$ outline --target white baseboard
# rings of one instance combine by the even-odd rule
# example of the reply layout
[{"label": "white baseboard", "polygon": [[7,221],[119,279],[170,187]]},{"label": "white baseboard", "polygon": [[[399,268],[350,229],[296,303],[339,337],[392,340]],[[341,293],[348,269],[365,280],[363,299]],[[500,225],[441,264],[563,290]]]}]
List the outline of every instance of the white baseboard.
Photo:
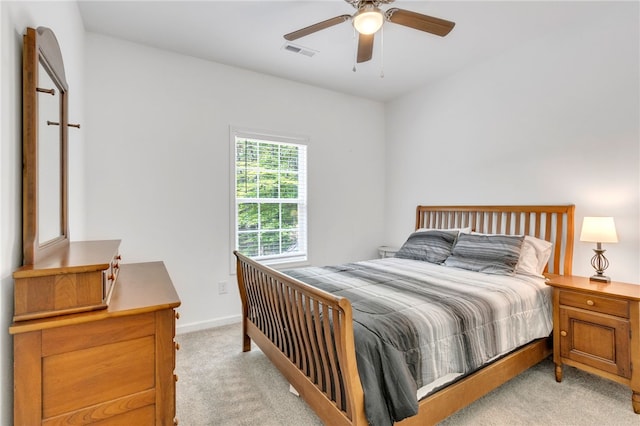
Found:
[{"label": "white baseboard", "polygon": [[180,324],[179,320],[176,329],[176,334],[181,334],[203,330],[222,326],[241,322],[241,315],[235,315],[227,317],[219,318],[210,320],[185,324]]}]

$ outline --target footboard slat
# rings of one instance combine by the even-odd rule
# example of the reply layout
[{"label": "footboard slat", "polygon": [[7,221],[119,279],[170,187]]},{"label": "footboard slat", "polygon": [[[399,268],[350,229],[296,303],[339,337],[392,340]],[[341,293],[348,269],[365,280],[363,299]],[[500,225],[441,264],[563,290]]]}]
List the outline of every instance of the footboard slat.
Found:
[{"label": "footboard slat", "polygon": [[304,298],[303,302],[304,304],[303,312],[304,332],[305,330],[304,337],[305,345],[307,348],[307,363],[308,367],[307,374],[315,382],[316,372],[316,365],[314,351],[315,353],[315,348],[313,344],[314,339],[312,323],[311,307],[309,298]]},{"label": "footboard slat", "polygon": [[[344,407],[349,415],[349,407],[344,404],[343,397],[344,390],[342,389],[343,383],[339,378],[340,378],[339,364],[335,363],[332,363],[332,371],[334,380],[335,388],[336,401],[339,407]],[[333,338],[336,340],[340,340],[341,336],[340,335],[341,331],[339,327],[335,331]],[[338,317],[339,313],[334,309],[332,313],[333,315],[333,323],[339,321]],[[335,353],[336,358],[339,356]],[[333,347],[335,348],[335,344]]]},{"label": "footboard slat", "polygon": [[267,309],[268,315],[265,316],[265,330],[268,337],[273,341],[274,339],[274,334],[275,324],[273,319],[274,313],[270,305],[270,297],[271,289],[269,285],[267,292],[260,293],[260,297],[263,309]]},{"label": "footboard slat", "polygon": [[278,326],[277,331],[278,340],[277,345],[282,351],[287,351],[287,340],[284,334],[284,327],[285,321],[281,307],[279,303],[280,296],[282,292],[282,286],[277,282],[273,289],[273,299],[272,304],[273,308],[276,312],[276,317]]},{"label": "footboard slat", "polygon": [[273,311],[274,321],[276,325],[276,329],[274,335],[276,339],[276,344],[282,351],[286,347],[285,345],[284,328],[283,315],[279,307],[278,299],[279,297],[279,287],[277,282],[272,282],[270,290],[270,306]]},{"label": "footboard slat", "polygon": [[[321,343],[321,337],[323,334],[321,321],[316,321],[314,325],[316,332],[317,339],[316,339],[318,346],[318,351],[320,355],[320,364],[322,369],[318,383],[319,387],[322,391],[326,393],[329,386],[329,372],[327,356],[326,351],[323,350],[323,346]],[[319,301],[314,301],[315,312],[321,312]]]},{"label": "footboard slat", "polygon": [[293,296],[291,288],[287,288],[285,292],[285,296],[287,311],[287,316],[289,320],[289,327],[287,331],[291,333],[292,340],[293,344],[293,352],[290,357],[291,361],[300,369],[301,349],[299,332],[295,312],[295,305],[292,300]]},{"label": "footboard slat", "polygon": [[264,266],[234,251],[237,258],[238,283],[243,307],[243,350],[250,350],[250,340],[254,340],[262,350],[316,412],[320,418],[328,424],[345,425],[366,425],[363,390],[359,379],[355,356],[351,305],[348,300],[322,291]]},{"label": "footboard slat", "polygon": [[299,368],[306,374],[309,375],[307,360],[310,350],[306,331],[306,327],[304,323],[304,319],[303,304],[302,296],[299,292],[295,292],[295,303],[297,314],[296,319],[297,323],[296,330],[300,336],[301,348],[301,356]]},{"label": "footboard slat", "polygon": [[328,365],[329,371],[330,373],[328,377],[327,395],[333,395],[333,399],[336,403],[338,407],[342,408],[342,401],[339,392],[336,392],[336,389],[339,389],[338,377],[336,377],[336,368],[335,363],[336,363],[333,345],[333,340],[334,334],[330,327],[331,314],[328,307],[324,304],[322,315],[324,346],[327,353]]},{"label": "footboard slat", "polygon": [[287,296],[288,289],[282,283],[278,283],[278,303],[282,318],[282,322],[283,344],[278,348],[288,357],[292,357],[295,353],[295,346],[294,339],[287,332],[292,328],[290,322],[289,311],[287,307]]}]

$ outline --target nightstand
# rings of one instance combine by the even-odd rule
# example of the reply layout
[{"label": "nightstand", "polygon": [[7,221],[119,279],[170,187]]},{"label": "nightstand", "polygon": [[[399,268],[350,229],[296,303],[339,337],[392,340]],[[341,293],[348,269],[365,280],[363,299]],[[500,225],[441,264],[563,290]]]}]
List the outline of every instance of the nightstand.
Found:
[{"label": "nightstand", "polygon": [[378,246],[378,251],[380,258],[383,258],[394,257],[399,248],[395,247],[387,246]]},{"label": "nightstand", "polygon": [[629,386],[632,391],[632,405],[635,413],[640,414],[640,285],[616,282],[604,283],[595,282],[583,277],[548,275],[547,284],[553,287],[554,359],[556,381],[561,382],[563,377],[562,369],[563,363]]}]

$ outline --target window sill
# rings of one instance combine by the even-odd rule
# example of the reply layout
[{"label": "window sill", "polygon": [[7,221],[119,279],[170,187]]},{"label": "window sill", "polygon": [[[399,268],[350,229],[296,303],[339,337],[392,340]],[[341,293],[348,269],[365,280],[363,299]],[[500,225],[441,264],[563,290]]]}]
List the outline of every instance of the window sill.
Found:
[{"label": "window sill", "polygon": [[260,262],[277,270],[299,267],[305,266],[309,266],[310,263],[307,257],[297,257],[299,258],[277,259],[272,259],[260,261]]},{"label": "window sill", "polygon": [[[280,270],[300,267],[312,265],[307,256],[297,256],[299,257],[282,258],[255,260],[262,264],[270,267],[276,270]],[[231,262],[230,275],[235,276],[237,271],[236,270],[236,259],[232,254],[231,258]]]}]

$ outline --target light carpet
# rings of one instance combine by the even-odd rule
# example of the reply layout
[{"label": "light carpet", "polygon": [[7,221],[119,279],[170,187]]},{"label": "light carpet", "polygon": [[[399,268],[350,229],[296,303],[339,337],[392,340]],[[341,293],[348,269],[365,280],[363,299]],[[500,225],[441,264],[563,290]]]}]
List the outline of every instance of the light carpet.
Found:
[{"label": "light carpet", "polygon": [[[216,425],[261,426],[281,426],[322,425],[321,421],[303,400],[290,393],[288,383],[255,344],[251,352],[241,352],[241,324],[232,325],[179,335],[175,339],[181,345],[177,354],[176,371],[179,379],[176,385],[177,399],[177,417],[181,426],[212,426]],[[520,425],[597,426],[640,426],[640,416],[634,413],[631,406],[631,391],[623,385],[565,366],[563,383],[555,382],[552,360],[545,360],[442,422],[443,426],[465,425],[482,426]]]}]

